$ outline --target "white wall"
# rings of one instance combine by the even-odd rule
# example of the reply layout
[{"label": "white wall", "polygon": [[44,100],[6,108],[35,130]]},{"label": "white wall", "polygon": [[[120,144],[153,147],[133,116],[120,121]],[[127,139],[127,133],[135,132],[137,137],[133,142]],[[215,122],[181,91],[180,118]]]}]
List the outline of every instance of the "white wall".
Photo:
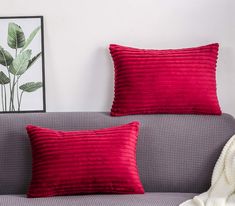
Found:
[{"label": "white wall", "polygon": [[235,20],[234,16],[235,10],[235,0],[97,0],[1,0],[1,16],[18,15],[44,15],[45,25],[46,90],[47,104],[47,111],[108,111],[111,106],[113,95],[113,72],[112,63],[107,49],[110,42],[144,48],[175,48],[196,46],[218,41],[221,45],[217,73],[219,98],[223,111],[235,115]]}]

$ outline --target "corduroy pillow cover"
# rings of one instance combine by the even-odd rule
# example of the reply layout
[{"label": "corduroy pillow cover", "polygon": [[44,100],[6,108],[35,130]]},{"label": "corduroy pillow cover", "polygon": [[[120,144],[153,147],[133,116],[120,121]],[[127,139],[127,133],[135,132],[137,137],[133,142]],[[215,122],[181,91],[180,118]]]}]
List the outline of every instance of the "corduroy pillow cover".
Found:
[{"label": "corduroy pillow cover", "polygon": [[127,47],[114,44],[110,44],[110,52],[113,59],[115,70],[115,93],[111,113],[112,116],[119,116],[135,114],[140,114],[163,113],[167,114],[171,113],[176,114],[209,114],[220,115],[221,112],[216,92],[216,67],[219,43],[215,43],[209,45],[192,48],[162,50],[140,49]]},{"label": "corduroy pillow cover", "polygon": [[31,125],[26,128],[29,136],[32,148],[32,178],[27,197],[44,197],[62,195],[85,194],[103,193],[126,194],[143,194],[144,190],[139,177],[136,162],[136,147],[139,125],[138,121],[115,127],[97,130],[77,131],[58,131]]}]

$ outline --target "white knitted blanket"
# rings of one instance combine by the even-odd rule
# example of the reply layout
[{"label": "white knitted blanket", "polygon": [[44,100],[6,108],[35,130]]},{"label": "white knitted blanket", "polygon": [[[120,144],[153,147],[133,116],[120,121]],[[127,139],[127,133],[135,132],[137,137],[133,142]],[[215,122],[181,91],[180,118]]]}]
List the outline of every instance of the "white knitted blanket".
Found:
[{"label": "white knitted blanket", "polygon": [[235,206],[235,134],[226,144],[223,149],[221,154],[214,168],[213,174],[212,176],[211,185],[210,189],[206,192],[194,197],[192,200],[189,200],[179,205],[182,206]]}]

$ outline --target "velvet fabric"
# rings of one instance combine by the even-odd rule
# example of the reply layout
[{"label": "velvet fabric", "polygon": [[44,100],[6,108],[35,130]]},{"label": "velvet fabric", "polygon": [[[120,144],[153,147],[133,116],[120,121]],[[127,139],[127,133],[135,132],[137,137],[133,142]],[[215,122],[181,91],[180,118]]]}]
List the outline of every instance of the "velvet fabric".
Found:
[{"label": "velvet fabric", "polygon": [[136,146],[139,126],[139,122],[133,122],[125,125],[109,128],[96,130],[74,131],[58,131],[31,125],[27,126],[27,131],[31,142],[32,150],[32,180],[27,195],[29,197],[44,197],[60,195],[87,194],[101,193],[124,194],[143,194],[144,190],[139,178],[136,162]]},{"label": "velvet fabric", "polygon": [[159,50],[140,49],[112,44],[110,46],[110,52],[113,59],[115,70],[115,93],[111,113],[112,116],[119,116],[135,114],[148,114],[152,113],[175,114],[207,114],[220,115],[221,112],[216,92],[216,65],[219,45],[215,43],[209,45],[192,48]]}]

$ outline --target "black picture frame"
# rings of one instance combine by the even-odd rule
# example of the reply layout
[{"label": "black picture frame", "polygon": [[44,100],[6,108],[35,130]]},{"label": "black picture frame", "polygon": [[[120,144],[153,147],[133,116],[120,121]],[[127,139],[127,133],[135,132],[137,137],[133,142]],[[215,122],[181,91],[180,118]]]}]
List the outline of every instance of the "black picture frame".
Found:
[{"label": "black picture frame", "polygon": [[[40,19],[40,23],[41,29],[40,28],[41,42],[41,63],[42,81],[42,109],[25,110],[15,111],[0,111],[0,113],[31,113],[46,112],[46,96],[45,79],[45,60],[44,43],[44,19],[42,15],[39,15],[35,16],[0,16],[0,23],[1,21],[1,20],[6,19],[12,20],[13,19],[33,19],[37,18]],[[0,44],[1,46],[1,41]],[[0,98],[1,100],[1,95]]]}]

